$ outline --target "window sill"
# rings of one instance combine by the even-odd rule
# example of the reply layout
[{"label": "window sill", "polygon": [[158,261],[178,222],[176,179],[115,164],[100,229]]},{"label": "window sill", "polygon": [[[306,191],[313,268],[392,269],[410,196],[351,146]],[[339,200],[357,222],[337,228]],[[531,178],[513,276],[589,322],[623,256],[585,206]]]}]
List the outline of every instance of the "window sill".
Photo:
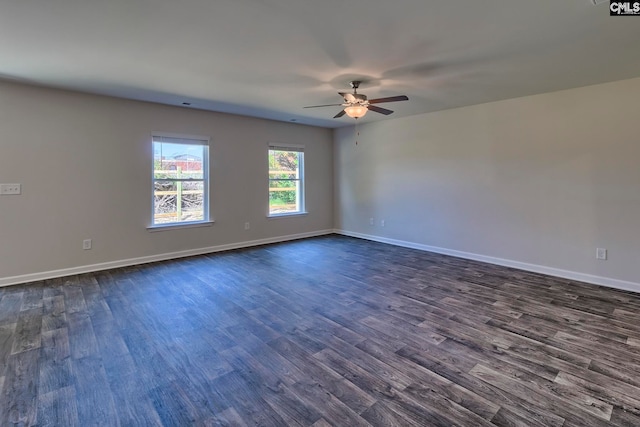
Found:
[{"label": "window sill", "polygon": [[147,229],[150,232],[156,232],[170,230],[189,228],[208,227],[212,226],[214,223],[214,221],[197,221],[199,222],[177,223],[172,223],[164,225],[158,225],[148,226]]},{"label": "window sill", "polygon": [[308,212],[304,211],[306,212],[285,213],[277,214],[271,214],[266,217],[269,219],[274,219],[290,217],[299,216],[304,216],[308,215]]}]

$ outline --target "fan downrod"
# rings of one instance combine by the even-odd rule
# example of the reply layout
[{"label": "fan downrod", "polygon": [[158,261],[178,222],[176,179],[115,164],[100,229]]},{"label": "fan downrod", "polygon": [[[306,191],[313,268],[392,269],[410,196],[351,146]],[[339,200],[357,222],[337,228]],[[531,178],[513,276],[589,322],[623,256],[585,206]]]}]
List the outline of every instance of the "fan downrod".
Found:
[{"label": "fan downrod", "polygon": [[356,93],[359,86],[362,82],[360,81],[352,81],[351,80],[350,85],[354,90],[354,93]]}]

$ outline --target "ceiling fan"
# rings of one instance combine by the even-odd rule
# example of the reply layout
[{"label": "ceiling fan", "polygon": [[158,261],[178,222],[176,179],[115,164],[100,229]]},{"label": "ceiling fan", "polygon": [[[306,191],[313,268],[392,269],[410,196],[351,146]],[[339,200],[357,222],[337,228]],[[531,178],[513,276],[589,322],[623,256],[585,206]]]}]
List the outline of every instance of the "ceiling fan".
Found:
[{"label": "ceiling fan", "polygon": [[334,118],[339,118],[346,114],[350,117],[357,119],[363,117],[368,111],[372,111],[386,115],[393,113],[393,111],[388,109],[382,108],[371,104],[377,104],[389,102],[405,101],[409,99],[408,97],[404,95],[373,99],[369,100],[366,95],[357,93],[357,90],[362,82],[360,81],[351,81],[350,84],[353,89],[353,93],[343,92],[338,93],[344,98],[344,102],[339,104],[332,104],[309,106],[303,108],[312,108],[332,106],[341,106],[345,107],[344,109],[334,116]]}]

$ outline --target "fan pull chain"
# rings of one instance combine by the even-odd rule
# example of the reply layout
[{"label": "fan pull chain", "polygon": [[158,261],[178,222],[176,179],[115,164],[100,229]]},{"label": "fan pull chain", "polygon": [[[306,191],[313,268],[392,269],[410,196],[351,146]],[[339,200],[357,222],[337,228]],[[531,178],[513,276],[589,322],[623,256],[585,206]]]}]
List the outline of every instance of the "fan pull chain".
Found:
[{"label": "fan pull chain", "polygon": [[354,130],[355,134],[355,145],[358,145],[358,140],[360,133],[359,134],[358,122],[357,118],[356,118]]}]

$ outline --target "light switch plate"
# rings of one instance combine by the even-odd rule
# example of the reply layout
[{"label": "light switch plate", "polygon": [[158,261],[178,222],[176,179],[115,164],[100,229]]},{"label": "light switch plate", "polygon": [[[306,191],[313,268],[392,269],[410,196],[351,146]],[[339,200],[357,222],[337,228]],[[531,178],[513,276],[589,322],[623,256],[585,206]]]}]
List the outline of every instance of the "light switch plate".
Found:
[{"label": "light switch plate", "polygon": [[0,184],[0,195],[20,195],[21,193],[21,184],[17,183],[13,183],[15,184]]}]

